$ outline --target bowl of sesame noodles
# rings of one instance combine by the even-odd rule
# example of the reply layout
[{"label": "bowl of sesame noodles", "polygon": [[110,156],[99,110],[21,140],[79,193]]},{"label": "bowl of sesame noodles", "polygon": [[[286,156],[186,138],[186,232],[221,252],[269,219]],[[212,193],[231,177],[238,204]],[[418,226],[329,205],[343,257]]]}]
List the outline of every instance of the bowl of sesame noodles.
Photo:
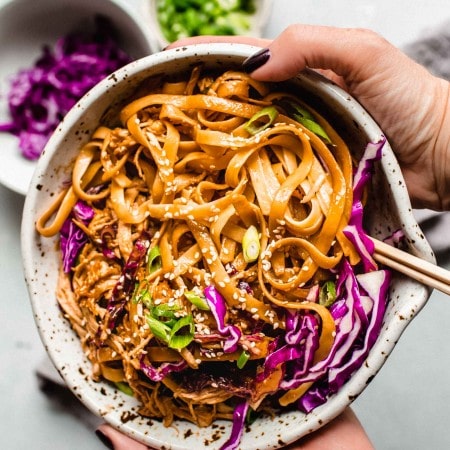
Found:
[{"label": "bowl of sesame noodles", "polygon": [[25,204],[22,227],[22,247],[25,275],[36,323],[49,356],[69,388],[92,411],[124,433],[153,448],[268,449],[280,448],[320,428],[341,413],[364,389],[382,367],[405,328],[426,303],[430,293],[427,287],[378,265],[372,257],[371,236],[399,246],[430,261],[433,255],[414,219],[399,167],[382,131],[363,108],[345,92],[312,70],[284,83],[259,83],[240,70],[242,61],[258,49],[243,44],[200,44],[157,53],[130,63],[94,87],[72,108],[51,138],[38,163]]}]

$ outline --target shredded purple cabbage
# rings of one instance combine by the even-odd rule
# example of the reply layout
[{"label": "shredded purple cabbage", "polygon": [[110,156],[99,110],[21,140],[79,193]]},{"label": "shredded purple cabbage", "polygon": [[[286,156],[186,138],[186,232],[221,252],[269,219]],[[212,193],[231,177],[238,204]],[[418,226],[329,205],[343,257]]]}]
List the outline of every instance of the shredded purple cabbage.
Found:
[{"label": "shredded purple cabbage", "polygon": [[[327,369],[327,376],[323,378],[317,383],[300,398],[298,402],[299,409],[307,413],[311,411],[321,404],[325,403],[329,396],[337,392],[340,388],[362,364],[367,357],[380,332],[385,311],[390,280],[390,272],[383,270],[368,273],[363,275],[366,279],[361,283],[359,274],[358,277],[358,285],[362,292],[358,300],[364,298],[364,295],[368,295],[373,304],[370,314],[367,318],[368,322],[367,328],[361,328],[360,332],[353,341],[352,345],[345,354]],[[363,286],[369,287],[370,292],[364,293]],[[351,316],[355,319],[359,316],[355,311]],[[338,329],[337,334],[341,333]]]},{"label": "shredded purple cabbage", "polygon": [[88,237],[85,233],[74,221],[75,220],[87,226],[95,214],[94,209],[82,201],[78,201],[75,205],[70,215],[64,222],[60,230],[60,245],[62,256],[63,271],[68,274],[74,265],[77,257],[80,251],[88,240]]},{"label": "shredded purple cabbage", "polygon": [[54,48],[44,47],[42,54],[31,68],[23,69],[12,78],[8,99],[11,122],[0,124],[0,131],[12,133],[19,138],[19,147],[24,157],[33,160],[39,157],[50,136],[64,116],[85,93],[107,76],[130,61],[130,57],[118,47],[109,22],[99,17],[96,23],[96,28],[92,35],[81,33],[73,33],[59,39]]},{"label": "shredded purple cabbage", "polygon": [[225,319],[227,308],[225,300],[216,288],[212,285],[205,287],[204,294],[207,302],[216,321],[219,333],[226,338],[223,348],[225,353],[232,353],[238,349],[238,343],[241,336],[241,333],[239,328],[233,325],[225,325]]},{"label": "shredded purple cabbage", "polygon": [[257,381],[261,382],[265,379],[281,364],[293,361],[292,369],[295,373],[297,377],[301,374],[305,374],[311,366],[314,356],[319,344],[319,321],[313,314],[304,314],[299,311],[294,313],[289,311],[286,320],[286,332],[284,338],[285,344],[269,353],[264,362],[264,370],[257,375]]},{"label": "shredded purple cabbage", "polygon": [[373,170],[373,164],[381,158],[382,154],[382,150],[386,141],[385,136],[381,140],[376,143],[369,143],[358,165],[353,181],[353,202],[351,214],[348,224],[343,231],[344,234],[359,252],[365,272],[376,270],[377,266],[372,256],[374,249],[374,244],[364,231],[363,222],[363,210],[362,197],[364,190],[371,178]]},{"label": "shredded purple cabbage", "polygon": [[399,230],[396,230],[390,235],[383,239],[383,242],[394,247],[400,247],[400,245],[404,239],[405,238],[405,234],[403,230],[401,229],[397,229]]},{"label": "shredded purple cabbage", "polygon": [[386,138],[384,136],[377,142],[371,142],[367,145],[363,155],[358,164],[358,166],[353,178],[353,195],[354,201],[360,201],[362,198],[363,192],[372,176],[374,162],[379,161],[382,156],[382,150],[386,142]]},{"label": "shredded purple cabbage", "polygon": [[235,450],[239,447],[239,443],[244,430],[245,421],[249,405],[248,401],[242,399],[236,406],[233,413],[233,417],[232,428],[230,436],[226,442],[220,448],[220,450]]},{"label": "shredded purple cabbage", "polygon": [[157,382],[161,381],[169,374],[173,372],[178,372],[183,370],[187,368],[188,366],[185,360],[180,361],[175,363],[162,363],[159,367],[155,367],[150,364],[145,362],[143,356],[140,361],[140,368],[143,373],[152,381]]},{"label": "shredded purple cabbage", "polygon": [[110,315],[108,325],[110,329],[114,329],[123,315],[127,303],[130,299],[135,287],[136,274],[139,268],[144,261],[150,244],[150,235],[146,232],[142,232],[140,237],[135,242],[130,255],[123,269],[120,277],[113,290],[111,298],[108,303],[107,310]]}]

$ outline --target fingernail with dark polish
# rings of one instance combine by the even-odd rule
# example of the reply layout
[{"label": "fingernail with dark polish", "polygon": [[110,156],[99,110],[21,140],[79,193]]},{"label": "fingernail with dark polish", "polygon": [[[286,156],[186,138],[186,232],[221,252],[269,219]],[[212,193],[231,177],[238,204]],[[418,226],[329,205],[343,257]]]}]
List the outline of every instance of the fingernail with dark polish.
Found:
[{"label": "fingernail with dark polish", "polygon": [[246,59],[242,64],[243,69],[246,73],[250,73],[254,71],[259,68],[267,62],[271,56],[269,48],[264,48],[254,54]]},{"label": "fingernail with dark polish", "polygon": [[114,447],[111,440],[101,431],[100,430],[96,430],[95,432],[100,441],[105,445],[105,447],[111,450],[114,450]]}]

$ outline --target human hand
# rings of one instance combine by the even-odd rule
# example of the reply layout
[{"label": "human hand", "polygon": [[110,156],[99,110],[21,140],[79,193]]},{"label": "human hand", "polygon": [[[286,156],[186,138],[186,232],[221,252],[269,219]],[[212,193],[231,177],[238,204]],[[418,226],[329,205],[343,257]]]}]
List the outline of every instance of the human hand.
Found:
[{"label": "human hand", "polygon": [[386,135],[398,158],[414,207],[441,210],[450,210],[450,117],[449,82],[433,76],[424,68],[374,32],[361,29],[346,29],[321,26],[291,25],[273,41],[244,37],[200,37],[183,39],[169,46],[173,47],[202,42],[240,42],[259,46],[265,49],[244,62],[244,69],[257,80],[280,81],[294,76],[306,67],[317,69],[339,84],[357,99],[371,114]]},{"label": "human hand", "polygon": [[[288,446],[285,450],[320,450],[331,449],[339,447],[340,450],[373,450],[374,448],[360,423],[352,410],[348,407],[342,414],[319,430],[309,435],[295,443]],[[152,449],[124,435],[108,425],[104,424],[97,429],[97,435],[107,448],[118,450],[152,450]]]}]

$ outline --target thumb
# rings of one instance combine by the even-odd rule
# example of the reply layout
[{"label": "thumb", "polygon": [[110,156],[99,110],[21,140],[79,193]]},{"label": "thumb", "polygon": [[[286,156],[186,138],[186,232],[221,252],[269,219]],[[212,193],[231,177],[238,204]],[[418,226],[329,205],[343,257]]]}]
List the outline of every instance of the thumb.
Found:
[{"label": "thumb", "polygon": [[358,83],[374,74],[374,65],[380,60],[377,56],[383,54],[383,61],[387,61],[386,52],[394,57],[398,50],[375,32],[362,29],[350,29],[333,27],[296,24],[288,27],[264,49],[246,60],[244,66],[245,70],[251,73],[255,79],[270,81],[279,81],[291,78],[307,67],[314,69],[330,70],[344,79],[346,83]]},{"label": "thumb", "polygon": [[148,447],[123,434],[117,430],[110,426],[106,424],[102,424],[96,429],[96,434],[100,441],[108,448],[116,450],[153,450]]}]

